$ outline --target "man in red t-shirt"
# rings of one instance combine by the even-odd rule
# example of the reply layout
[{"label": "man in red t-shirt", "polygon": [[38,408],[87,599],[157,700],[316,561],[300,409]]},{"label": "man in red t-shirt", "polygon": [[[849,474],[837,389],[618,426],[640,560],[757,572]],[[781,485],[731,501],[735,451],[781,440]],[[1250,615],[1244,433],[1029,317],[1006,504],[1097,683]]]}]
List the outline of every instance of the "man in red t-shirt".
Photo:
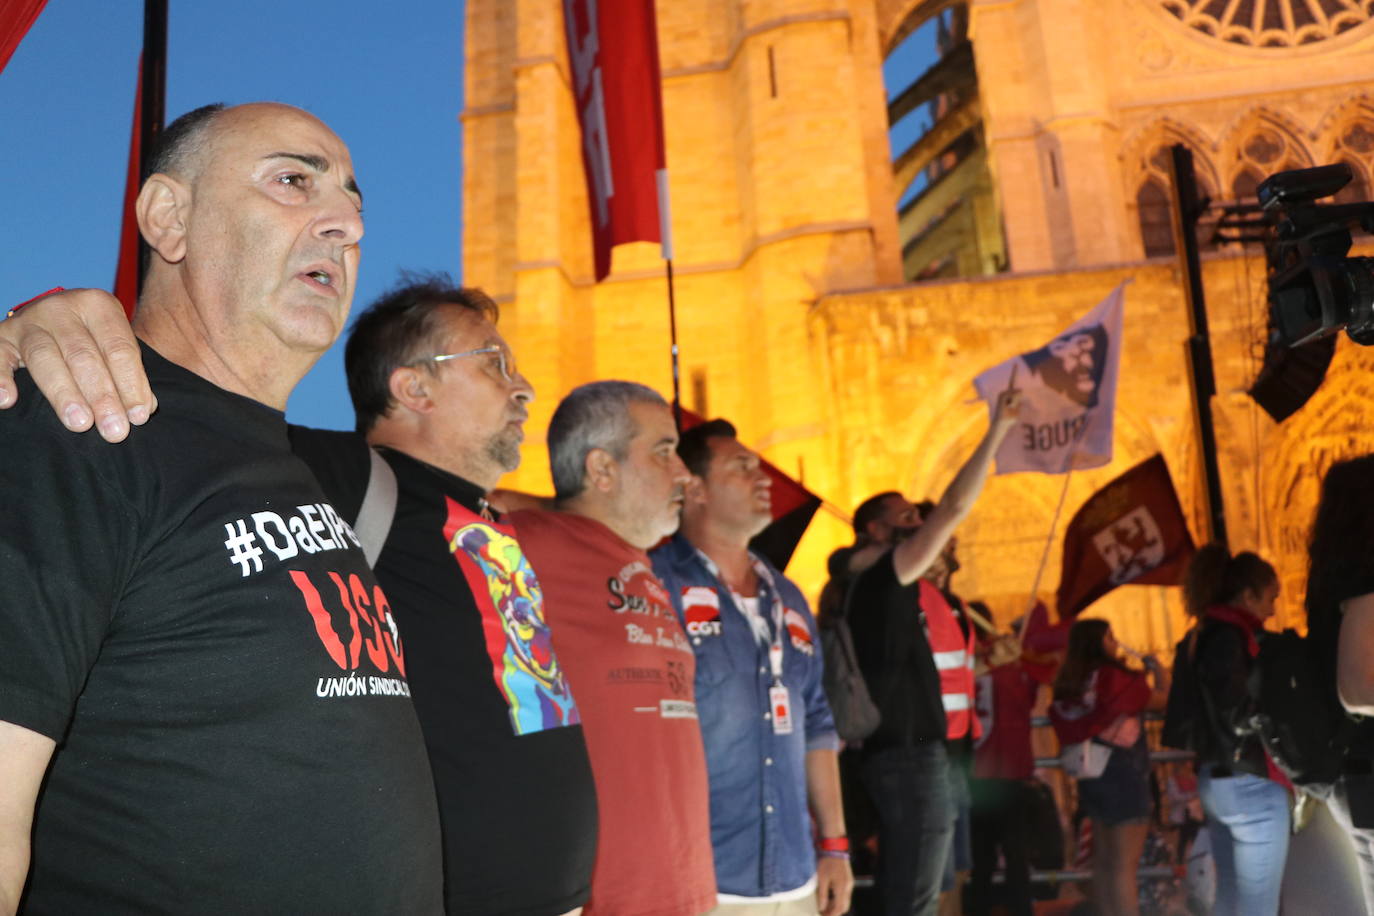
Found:
[{"label": "man in red t-shirt", "polygon": [[[578,387],[561,402],[549,425],[549,450],[558,511],[525,508],[509,516],[541,583],[556,647],[577,697],[598,797],[600,827],[587,916],[689,916],[709,910],[716,903],[705,758],[693,695],[695,658],[661,581],[654,574],[645,550],[677,529],[688,474],[676,451],[678,437],[670,408],[655,391],[632,382],[604,381]],[[505,493],[503,503],[530,503]]]}]

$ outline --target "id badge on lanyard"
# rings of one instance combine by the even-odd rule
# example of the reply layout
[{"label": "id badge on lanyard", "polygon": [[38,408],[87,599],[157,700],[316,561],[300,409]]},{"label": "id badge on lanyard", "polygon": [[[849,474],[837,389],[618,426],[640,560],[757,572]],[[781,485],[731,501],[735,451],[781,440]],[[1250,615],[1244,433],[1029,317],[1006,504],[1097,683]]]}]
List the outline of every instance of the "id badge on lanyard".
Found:
[{"label": "id badge on lanyard", "polygon": [[769,690],[770,709],[774,733],[780,735],[792,734],[793,726],[789,692],[781,680],[782,666],[782,646],[779,632],[777,640],[769,647],[770,663],[774,680]]}]

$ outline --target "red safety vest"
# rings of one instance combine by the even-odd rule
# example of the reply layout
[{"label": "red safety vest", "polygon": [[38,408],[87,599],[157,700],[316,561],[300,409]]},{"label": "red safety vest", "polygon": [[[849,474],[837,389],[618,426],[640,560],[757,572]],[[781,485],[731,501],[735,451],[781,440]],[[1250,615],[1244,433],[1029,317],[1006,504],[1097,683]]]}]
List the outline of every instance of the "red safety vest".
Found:
[{"label": "red safety vest", "polygon": [[981,725],[973,711],[975,688],[974,673],[974,637],[971,626],[967,635],[962,629],[948,601],[939,589],[922,578],[919,582],[919,605],[924,616],[928,640],[940,681],[942,703],[947,719],[946,739],[957,739],[972,733],[974,738],[982,737]]}]

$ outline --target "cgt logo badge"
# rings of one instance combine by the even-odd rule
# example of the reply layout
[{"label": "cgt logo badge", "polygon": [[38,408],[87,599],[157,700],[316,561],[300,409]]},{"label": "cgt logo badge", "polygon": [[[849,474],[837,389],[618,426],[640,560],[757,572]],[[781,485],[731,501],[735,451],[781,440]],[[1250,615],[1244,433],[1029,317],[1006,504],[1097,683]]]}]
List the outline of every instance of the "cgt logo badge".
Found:
[{"label": "cgt logo badge", "polygon": [[721,635],[721,617],[719,599],[714,589],[704,586],[690,586],[682,590],[683,615],[687,634],[697,643],[701,637],[714,637]]},{"label": "cgt logo badge", "polygon": [[794,648],[805,655],[813,655],[815,651],[810,629],[805,618],[801,613],[791,608],[785,608],[784,617],[785,625]]}]

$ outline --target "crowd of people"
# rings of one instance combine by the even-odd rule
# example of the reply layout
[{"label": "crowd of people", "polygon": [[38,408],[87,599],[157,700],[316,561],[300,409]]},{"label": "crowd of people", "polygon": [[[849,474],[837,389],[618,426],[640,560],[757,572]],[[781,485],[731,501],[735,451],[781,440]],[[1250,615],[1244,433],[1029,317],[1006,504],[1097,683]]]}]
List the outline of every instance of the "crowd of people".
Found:
[{"label": "crowd of people", "polygon": [[[0,615],[0,913],[295,912],[657,916],[847,913],[854,885],[847,815],[873,822],[878,906],[885,915],[933,914],[950,905],[970,868],[969,910],[990,913],[994,870],[1005,872],[1004,902],[1015,914],[1032,911],[1026,836],[1033,800],[1030,712],[1052,675],[1054,729],[1077,767],[1079,811],[1095,825],[1092,897],[1101,913],[1136,913],[1136,872],[1151,806],[1142,711],[1163,708],[1171,682],[1151,658],[1145,674],[1125,667],[1105,621],[1075,623],[1058,673],[1034,665],[951,592],[956,528],[972,509],[1020,406],[1014,388],[1000,395],[987,433],[937,503],[883,491],[855,508],[853,544],[832,556],[827,605],[881,720],[845,748],[826,692],[824,634],[796,583],[748,545],[772,519],[769,476],[725,419],[679,431],[671,406],[650,387],[615,379],[581,385],[560,400],[548,428],[552,499],[494,489],[518,465],[532,388],[500,331],[497,303],[438,275],[411,276],[361,311],[348,334],[344,363],[358,426],[352,434],[289,426],[283,413],[290,390],[344,329],[358,270],[362,196],[344,143],[303,110],[266,103],[192,110],[165,129],[136,203],[148,265],[131,331],[117,302],[99,290],[55,291],[0,321],[0,575],[9,587]],[[1238,731],[1278,577],[1259,557],[1206,548],[1193,563],[1187,596],[1199,623],[1180,647],[1174,681],[1198,719],[1186,732],[1218,863],[1218,912],[1276,912],[1290,795],[1256,733]],[[1318,519],[1309,607],[1314,641],[1330,656],[1331,700],[1361,714],[1374,708],[1374,673],[1363,661],[1374,638],[1374,583],[1363,568],[1360,463],[1331,472]],[[1357,736],[1326,794],[1374,874],[1373,776]]]}]

